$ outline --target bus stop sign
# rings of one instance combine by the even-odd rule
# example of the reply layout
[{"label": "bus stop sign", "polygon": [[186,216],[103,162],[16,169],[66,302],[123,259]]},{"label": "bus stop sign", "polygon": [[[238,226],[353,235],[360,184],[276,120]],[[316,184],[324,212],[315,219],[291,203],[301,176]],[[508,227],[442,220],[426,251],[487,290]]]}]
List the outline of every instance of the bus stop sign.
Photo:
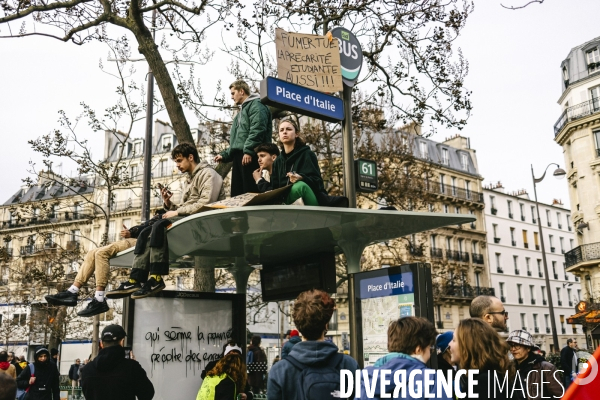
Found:
[{"label": "bus stop sign", "polygon": [[356,190],[363,192],[373,192],[377,191],[378,187],[377,182],[377,166],[375,162],[371,160],[359,159],[355,160],[356,186]]}]

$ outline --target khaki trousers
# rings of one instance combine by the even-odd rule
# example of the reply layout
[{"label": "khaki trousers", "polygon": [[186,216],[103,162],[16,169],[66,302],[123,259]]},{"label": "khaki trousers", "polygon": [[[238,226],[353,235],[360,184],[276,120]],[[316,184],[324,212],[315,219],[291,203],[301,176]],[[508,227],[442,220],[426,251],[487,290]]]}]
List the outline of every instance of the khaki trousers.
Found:
[{"label": "khaki trousers", "polygon": [[110,270],[109,259],[114,256],[119,252],[134,246],[137,240],[132,238],[126,238],[103,247],[98,248],[91,250],[87,253],[75,279],[75,281],[81,285],[85,285],[91,276],[95,273],[96,286],[103,287],[107,286],[110,275]]}]

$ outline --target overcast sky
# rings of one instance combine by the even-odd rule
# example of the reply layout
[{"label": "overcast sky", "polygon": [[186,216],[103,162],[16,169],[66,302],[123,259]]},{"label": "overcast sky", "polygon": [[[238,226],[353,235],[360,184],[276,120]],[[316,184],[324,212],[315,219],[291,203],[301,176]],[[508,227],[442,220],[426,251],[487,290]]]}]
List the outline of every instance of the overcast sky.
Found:
[{"label": "overcast sky", "polygon": [[[475,0],[475,11],[470,17],[458,43],[471,66],[466,85],[472,92],[473,114],[462,134],[471,138],[471,145],[477,152],[480,170],[486,183],[501,181],[509,191],[525,188],[532,194],[530,163],[534,166],[538,176],[551,161],[564,166],[562,150],[553,140],[553,125],[561,113],[557,101],[560,95],[560,64],[571,48],[600,35],[598,28],[599,0],[548,0],[542,5],[534,4],[523,10],[511,11],[502,9],[498,0]],[[2,85],[0,100],[0,129],[4,151],[0,163],[3,174],[0,198],[2,202],[18,190],[27,172],[29,160],[40,163],[40,158],[32,152],[27,142],[58,127],[58,110],[65,110],[72,118],[81,111],[79,103],[84,100],[99,111],[114,102],[115,81],[98,69],[99,59],[106,59],[108,51],[105,45],[94,43],[78,46],[49,39],[28,37],[21,39],[0,39],[0,73]],[[568,193],[565,180],[558,181],[550,176],[538,186],[540,201],[551,202],[553,198],[560,198],[568,205]],[[215,63],[214,67],[225,83],[235,78],[223,72],[223,68]],[[103,134],[90,138],[98,146],[97,156],[101,157]],[[441,141],[457,132],[440,131],[432,140]],[[138,62],[137,70],[146,72],[147,66]],[[512,4],[525,3],[525,0],[511,0]],[[143,122],[139,127],[139,134],[143,134]],[[192,116],[189,125],[196,124]],[[161,118],[168,119],[165,113]]]}]

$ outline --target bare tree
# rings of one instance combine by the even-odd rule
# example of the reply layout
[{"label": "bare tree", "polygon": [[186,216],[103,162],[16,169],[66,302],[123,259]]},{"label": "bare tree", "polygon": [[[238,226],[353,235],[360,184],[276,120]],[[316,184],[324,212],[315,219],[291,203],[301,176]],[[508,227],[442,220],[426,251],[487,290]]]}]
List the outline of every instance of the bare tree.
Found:
[{"label": "bare tree", "polygon": [[532,0],[520,6],[506,6],[503,4],[501,4],[502,7],[511,10],[516,10],[525,8],[530,5],[534,3],[543,4],[545,0]]},{"label": "bare tree", "polygon": [[[137,43],[137,49],[143,55],[154,75],[176,135],[180,143],[186,142],[193,143],[192,137],[177,90],[152,35],[151,29],[168,31],[168,36],[174,36],[179,40],[174,49],[181,52],[186,58],[201,54],[200,45],[205,42],[207,31],[213,26],[222,24],[226,16],[232,14],[241,6],[237,0],[216,1],[212,0],[203,0],[199,2],[182,0],[139,1],[77,0],[26,1],[16,0],[0,0],[0,28],[4,29],[0,38],[14,38],[30,36],[43,36],[80,45],[93,40],[107,42],[120,35],[110,36],[108,26],[121,28],[133,34]],[[152,15],[155,12],[158,17],[153,23]]]}]

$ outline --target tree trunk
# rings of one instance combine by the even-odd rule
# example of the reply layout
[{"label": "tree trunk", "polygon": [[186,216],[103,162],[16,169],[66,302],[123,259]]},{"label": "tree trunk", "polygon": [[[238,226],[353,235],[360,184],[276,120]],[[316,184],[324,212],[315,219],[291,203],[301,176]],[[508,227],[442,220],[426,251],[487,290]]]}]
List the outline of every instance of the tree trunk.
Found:
[{"label": "tree trunk", "polygon": [[100,316],[96,314],[93,318],[93,322],[92,343],[92,359],[93,359],[98,355],[99,351],[99,336]]},{"label": "tree trunk", "polygon": [[209,257],[194,257],[195,261],[194,276],[194,291],[214,293],[215,291],[215,273],[214,268],[215,262],[215,258]]},{"label": "tree trunk", "polygon": [[138,50],[146,59],[153,74],[160,91],[174,131],[179,143],[187,142],[194,143],[189,126],[176,90],[168,70],[149,29],[146,27],[141,18],[137,18],[130,24],[129,28],[135,36],[139,45]]}]

